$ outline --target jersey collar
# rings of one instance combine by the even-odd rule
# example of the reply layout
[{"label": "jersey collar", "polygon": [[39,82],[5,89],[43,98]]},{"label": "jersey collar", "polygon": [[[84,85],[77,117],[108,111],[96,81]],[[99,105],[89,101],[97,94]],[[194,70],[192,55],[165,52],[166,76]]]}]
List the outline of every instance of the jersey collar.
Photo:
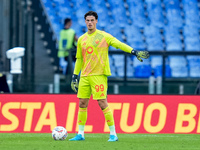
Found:
[{"label": "jersey collar", "polygon": [[91,33],[93,34],[88,34],[88,31],[87,34],[88,36],[92,36],[92,35],[96,34],[97,30],[96,28],[95,32]]}]

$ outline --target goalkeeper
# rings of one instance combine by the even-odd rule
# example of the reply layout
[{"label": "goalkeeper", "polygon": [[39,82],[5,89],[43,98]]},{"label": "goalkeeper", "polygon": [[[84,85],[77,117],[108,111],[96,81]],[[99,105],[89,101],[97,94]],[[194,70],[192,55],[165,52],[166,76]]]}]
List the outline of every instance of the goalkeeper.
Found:
[{"label": "goalkeeper", "polygon": [[[78,40],[75,66],[71,84],[72,89],[76,92],[78,92],[77,97],[79,98],[79,102],[78,123],[79,127],[78,134],[73,138],[69,141],[74,141],[85,140],[84,135],[84,129],[87,119],[87,109],[90,97],[93,95],[93,99],[97,101],[105,117],[105,119],[110,130],[110,137],[108,141],[114,142],[115,141],[119,141],[115,129],[115,125],[113,116],[112,112],[109,107],[107,101],[107,76],[111,76],[108,53],[109,46],[112,46],[118,49],[118,48],[128,53],[130,53],[136,56],[138,60],[142,62],[142,58],[148,59],[149,53],[146,51],[136,51],[131,47],[121,42],[111,35],[103,31],[97,30],[96,27],[98,17],[97,13],[93,11],[88,11],[84,16],[88,31],[79,38]],[[81,70],[80,81],[78,85],[78,76]]]}]

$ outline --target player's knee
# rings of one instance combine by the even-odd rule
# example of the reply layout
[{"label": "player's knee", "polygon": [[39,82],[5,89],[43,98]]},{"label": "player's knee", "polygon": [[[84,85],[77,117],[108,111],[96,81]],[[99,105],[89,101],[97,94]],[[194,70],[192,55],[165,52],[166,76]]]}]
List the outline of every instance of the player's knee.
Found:
[{"label": "player's knee", "polygon": [[98,100],[98,103],[100,107],[102,110],[108,107],[108,104],[106,99],[102,100]]},{"label": "player's knee", "polygon": [[87,108],[88,104],[88,99],[80,99],[79,102],[79,107],[82,108]]}]

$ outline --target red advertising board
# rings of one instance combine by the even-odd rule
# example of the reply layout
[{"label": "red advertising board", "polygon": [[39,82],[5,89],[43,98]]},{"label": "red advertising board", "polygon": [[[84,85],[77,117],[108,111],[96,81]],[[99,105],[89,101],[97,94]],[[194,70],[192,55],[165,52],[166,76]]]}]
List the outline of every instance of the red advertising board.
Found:
[{"label": "red advertising board", "polygon": [[[187,96],[147,95],[108,95],[109,106],[113,112],[114,116],[116,129],[118,133],[200,133],[200,96]],[[64,126],[70,134],[77,131],[78,127],[77,128],[78,100],[77,95],[47,94],[0,94],[0,132],[39,133],[50,133],[55,126]],[[90,133],[105,133],[110,132],[105,121],[104,116],[96,101],[91,99],[88,108],[88,119],[85,128],[85,132]]]}]

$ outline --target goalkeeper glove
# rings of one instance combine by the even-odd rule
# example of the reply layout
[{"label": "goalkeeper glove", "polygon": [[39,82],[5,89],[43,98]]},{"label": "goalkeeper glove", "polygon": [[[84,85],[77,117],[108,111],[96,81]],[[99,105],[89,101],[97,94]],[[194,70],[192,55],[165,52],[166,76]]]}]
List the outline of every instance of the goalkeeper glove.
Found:
[{"label": "goalkeeper glove", "polygon": [[73,74],[72,76],[71,87],[73,91],[77,93],[78,89],[78,75]]},{"label": "goalkeeper glove", "polygon": [[132,49],[131,54],[135,55],[140,62],[142,62],[144,61],[140,58],[145,58],[145,59],[149,58],[149,52],[147,51],[139,51],[133,50]]}]

